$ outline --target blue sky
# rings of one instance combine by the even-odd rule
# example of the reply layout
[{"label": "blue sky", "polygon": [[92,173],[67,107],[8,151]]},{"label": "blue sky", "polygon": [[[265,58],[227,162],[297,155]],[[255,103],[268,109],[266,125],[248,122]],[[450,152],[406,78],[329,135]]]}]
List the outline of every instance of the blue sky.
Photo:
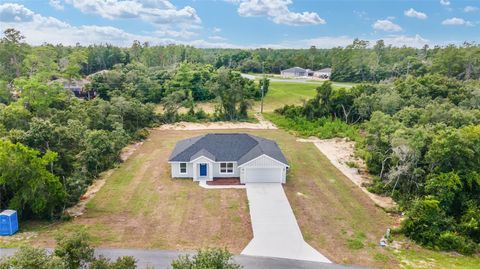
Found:
[{"label": "blue sky", "polygon": [[13,26],[22,31],[30,44],[53,43],[62,43],[66,45],[82,44],[107,43],[128,47],[135,40],[148,41],[152,44],[189,44],[199,47],[237,47],[248,48],[261,47],[284,48],[307,48],[312,45],[322,48],[349,45],[355,37],[374,42],[379,39],[384,39],[388,45],[402,46],[445,45],[451,43],[478,42],[480,37],[480,1],[474,0],[339,0],[126,0],[0,0],[0,30]]}]

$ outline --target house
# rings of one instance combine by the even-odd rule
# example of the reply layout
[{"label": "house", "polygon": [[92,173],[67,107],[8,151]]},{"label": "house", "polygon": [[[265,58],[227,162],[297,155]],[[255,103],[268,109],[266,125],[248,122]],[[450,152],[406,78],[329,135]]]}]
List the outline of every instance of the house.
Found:
[{"label": "house", "polygon": [[169,161],[171,165],[171,174],[173,178],[191,178],[195,181],[213,181],[217,179],[234,178],[239,179],[242,184],[246,183],[261,182],[271,182],[286,183],[286,174],[289,167],[288,162],[275,141],[243,133],[212,133],[179,141],[170,156]]},{"label": "house", "polygon": [[292,68],[291,68],[284,70],[281,71],[281,76],[288,77],[304,77],[308,75],[308,74],[307,70],[299,67],[294,67]]},{"label": "house", "polygon": [[87,79],[71,79],[71,80],[64,78],[59,78],[51,82],[58,82],[67,90],[73,93],[76,97],[84,99],[91,99],[95,98],[97,94],[96,91],[89,89],[85,86],[91,82]]},{"label": "house", "polygon": [[314,71],[313,75],[315,78],[329,80],[331,76],[332,70],[331,68],[325,68],[320,70]]}]

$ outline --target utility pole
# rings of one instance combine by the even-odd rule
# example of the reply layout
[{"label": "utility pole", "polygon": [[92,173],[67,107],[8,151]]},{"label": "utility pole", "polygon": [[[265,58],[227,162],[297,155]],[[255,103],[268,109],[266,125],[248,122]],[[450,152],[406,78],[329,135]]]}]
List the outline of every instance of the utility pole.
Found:
[{"label": "utility pole", "polygon": [[264,87],[265,79],[264,66],[264,62],[262,62],[262,69],[263,79],[261,81],[261,85],[262,83],[261,88],[261,113],[263,114],[264,95]]}]

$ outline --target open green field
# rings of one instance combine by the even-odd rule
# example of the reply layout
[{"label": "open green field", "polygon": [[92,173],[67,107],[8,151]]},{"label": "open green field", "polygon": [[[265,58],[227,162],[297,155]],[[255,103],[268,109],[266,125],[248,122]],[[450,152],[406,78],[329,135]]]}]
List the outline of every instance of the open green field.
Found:
[{"label": "open green field", "polygon": [[[315,96],[316,92],[315,88],[319,86],[324,82],[307,83],[282,81],[280,82],[272,81],[270,83],[269,90],[264,101],[264,112],[273,112],[275,109],[283,107],[285,105],[298,105],[302,104],[304,100],[307,100]],[[196,104],[197,109],[202,109],[209,114],[214,112],[215,103],[211,102],[200,102]],[[333,82],[333,87],[336,88],[346,87],[347,88],[351,87],[356,84],[348,83],[343,83]],[[260,112],[260,102],[258,101],[254,103],[252,108],[253,112]],[[162,106],[158,106],[157,112],[162,112]],[[187,109],[181,109],[181,113],[186,113]]]},{"label": "open green field", "polygon": [[[279,82],[271,81],[270,84],[268,93],[265,98],[264,103],[264,112],[270,112],[285,105],[298,105],[302,104],[304,100],[307,100],[315,96],[316,92],[315,88],[319,86],[324,82],[312,83],[286,82]],[[350,87],[355,84],[342,83],[338,83],[334,82],[333,85],[334,88],[346,87]],[[258,101],[253,109],[256,111],[260,111],[260,105]]]}]

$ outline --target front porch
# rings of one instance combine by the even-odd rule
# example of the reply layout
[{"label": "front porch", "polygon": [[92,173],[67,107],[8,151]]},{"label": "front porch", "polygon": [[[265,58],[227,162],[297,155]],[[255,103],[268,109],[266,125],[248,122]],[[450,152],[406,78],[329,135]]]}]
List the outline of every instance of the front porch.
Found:
[{"label": "front porch", "polygon": [[212,181],[206,181],[207,185],[213,185],[211,186],[218,185],[243,185],[245,184],[241,184],[240,179],[239,177],[221,178],[219,177],[214,177]]}]

